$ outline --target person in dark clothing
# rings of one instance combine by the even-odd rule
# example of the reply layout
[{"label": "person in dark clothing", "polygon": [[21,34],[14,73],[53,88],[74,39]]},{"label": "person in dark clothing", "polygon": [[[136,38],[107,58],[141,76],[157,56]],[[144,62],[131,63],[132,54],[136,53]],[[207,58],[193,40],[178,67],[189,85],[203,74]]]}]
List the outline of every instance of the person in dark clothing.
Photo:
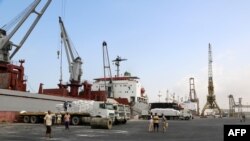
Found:
[{"label": "person in dark clothing", "polygon": [[156,129],[158,133],[159,125],[159,117],[156,112],[155,115],[153,117],[154,129],[154,133]]}]

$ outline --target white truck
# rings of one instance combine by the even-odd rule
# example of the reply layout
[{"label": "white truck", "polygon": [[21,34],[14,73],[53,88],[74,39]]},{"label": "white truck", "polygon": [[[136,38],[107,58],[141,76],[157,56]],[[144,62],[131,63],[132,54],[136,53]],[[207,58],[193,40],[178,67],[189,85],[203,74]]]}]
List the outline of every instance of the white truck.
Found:
[{"label": "white truck", "polygon": [[[113,104],[109,103],[87,100],[76,100],[78,101],[66,102],[63,104],[58,104],[56,105],[57,111],[58,112],[52,113],[53,119],[53,124],[59,124],[63,123],[65,113],[67,112],[71,115],[70,122],[73,125],[90,125],[92,129],[93,128],[96,128],[111,129],[114,122],[115,117],[115,113],[114,109]],[[44,119],[43,120],[44,116],[48,113],[44,112],[29,112],[21,111],[19,115],[19,120],[24,122],[25,123],[43,123]]]},{"label": "white truck", "polygon": [[179,119],[184,120],[188,120],[193,119],[193,117],[191,111],[187,109],[184,109],[180,111],[180,115]]},{"label": "white truck", "polygon": [[129,105],[125,105],[125,119],[128,120],[130,119],[131,115],[131,110]]},{"label": "white truck", "polygon": [[[73,125],[77,125],[81,123],[90,123],[91,119],[91,118],[95,117],[104,118],[110,118],[112,122],[112,124],[115,120],[115,111],[112,103],[106,103],[102,101],[84,100],[76,100],[78,101],[66,102],[63,104],[57,104],[56,107],[58,111],[58,113],[63,113],[67,112],[71,114],[71,122]],[[87,117],[75,116],[70,113],[89,113],[91,117]]]},{"label": "white truck", "polygon": [[113,104],[114,106],[113,105],[115,112],[115,117],[114,124],[119,124],[120,123],[125,124],[127,121],[126,116],[125,112],[126,114],[125,109],[125,105],[121,104]]},{"label": "white truck", "polygon": [[180,111],[176,110],[172,108],[153,108],[155,109],[151,109],[150,111],[154,116],[155,114],[155,113],[159,116],[161,117],[163,115],[168,119],[172,120],[173,119],[179,119],[180,115]]}]

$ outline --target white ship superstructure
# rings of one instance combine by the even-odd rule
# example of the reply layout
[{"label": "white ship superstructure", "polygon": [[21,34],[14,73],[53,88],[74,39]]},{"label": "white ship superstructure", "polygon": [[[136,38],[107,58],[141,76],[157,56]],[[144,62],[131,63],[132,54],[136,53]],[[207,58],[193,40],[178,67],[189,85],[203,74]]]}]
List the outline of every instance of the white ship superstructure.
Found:
[{"label": "white ship superstructure", "polygon": [[[113,94],[113,98],[126,98],[133,109],[134,115],[138,114],[139,116],[142,112],[143,111],[148,111],[148,99],[146,95],[144,95],[145,90],[144,89],[141,84],[138,77],[134,76],[131,76],[129,73],[125,72],[124,76],[114,77],[112,79]],[[94,79],[95,81],[92,86],[92,90],[95,91],[100,91],[98,90],[105,91],[105,80],[107,84],[110,79],[100,78],[96,78],[98,79]],[[111,86],[110,83],[109,86]]]}]

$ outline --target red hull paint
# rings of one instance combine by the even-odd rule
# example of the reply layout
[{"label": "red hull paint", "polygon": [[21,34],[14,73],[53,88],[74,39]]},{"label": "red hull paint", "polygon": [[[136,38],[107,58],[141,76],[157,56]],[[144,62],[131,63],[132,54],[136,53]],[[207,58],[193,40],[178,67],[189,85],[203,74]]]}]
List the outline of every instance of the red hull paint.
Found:
[{"label": "red hull paint", "polygon": [[2,111],[0,111],[0,123],[9,122],[17,122],[18,121],[18,117],[19,113],[17,112]]},{"label": "red hull paint", "polygon": [[24,60],[20,60],[20,66],[15,65],[8,63],[0,63],[0,80],[1,78],[0,84],[0,88],[5,89],[17,90],[22,91],[26,91],[26,80],[24,78],[24,68],[23,66]]}]

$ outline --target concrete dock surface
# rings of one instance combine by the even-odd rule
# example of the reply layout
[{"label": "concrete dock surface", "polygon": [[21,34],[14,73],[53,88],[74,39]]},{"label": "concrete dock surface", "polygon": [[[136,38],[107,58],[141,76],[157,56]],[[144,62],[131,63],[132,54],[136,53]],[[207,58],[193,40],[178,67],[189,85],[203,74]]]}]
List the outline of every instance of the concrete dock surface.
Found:
[{"label": "concrete dock surface", "polygon": [[32,141],[47,140],[70,141],[77,141],[81,140],[88,141],[223,141],[223,126],[226,124],[250,124],[250,119],[243,123],[239,119],[235,118],[196,118],[192,120],[168,120],[169,126],[165,133],[162,132],[162,127],[160,124],[159,132],[148,132],[148,120],[131,120],[126,123],[128,124],[115,125],[111,130],[101,129],[91,129],[90,126],[70,126],[70,130],[65,130],[63,125],[54,125],[52,128],[52,138],[45,138],[45,126],[42,124],[35,124],[13,123],[0,123],[0,141]]}]

